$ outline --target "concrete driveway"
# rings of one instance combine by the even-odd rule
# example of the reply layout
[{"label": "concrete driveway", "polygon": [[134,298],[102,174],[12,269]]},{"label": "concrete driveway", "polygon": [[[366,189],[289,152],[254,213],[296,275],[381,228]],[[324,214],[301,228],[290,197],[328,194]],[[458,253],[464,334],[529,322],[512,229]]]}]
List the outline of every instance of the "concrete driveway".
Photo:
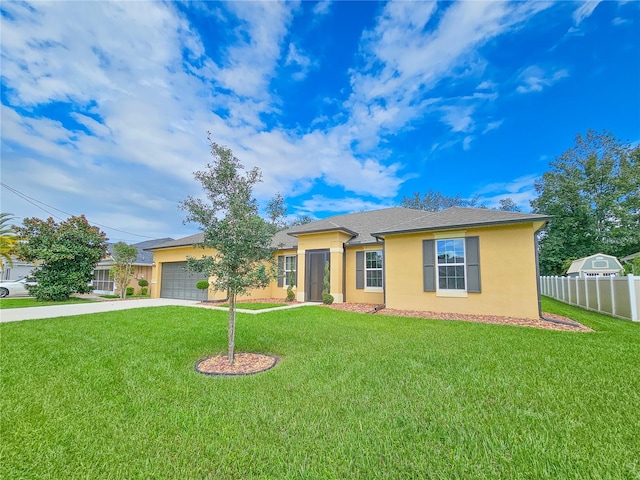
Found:
[{"label": "concrete driveway", "polygon": [[197,301],[170,299],[160,298],[162,299],[147,299],[103,301],[92,303],[86,303],[23,308],[7,309],[0,310],[0,323],[28,320],[69,316],[106,312],[138,308],[165,306],[184,306],[201,307],[202,305]]}]

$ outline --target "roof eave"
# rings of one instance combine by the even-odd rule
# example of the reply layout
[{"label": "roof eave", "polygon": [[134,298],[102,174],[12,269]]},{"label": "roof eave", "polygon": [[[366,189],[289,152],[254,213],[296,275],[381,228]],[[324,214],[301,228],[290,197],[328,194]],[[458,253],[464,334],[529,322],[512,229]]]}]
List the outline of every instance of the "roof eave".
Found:
[{"label": "roof eave", "polygon": [[436,231],[451,230],[466,228],[473,228],[497,226],[513,224],[532,223],[542,222],[542,224],[536,231],[545,226],[552,217],[534,217],[536,218],[522,219],[516,219],[487,222],[465,223],[442,226],[416,228],[392,231],[373,232],[371,235],[377,238],[384,238],[384,235],[406,234],[413,233]]}]

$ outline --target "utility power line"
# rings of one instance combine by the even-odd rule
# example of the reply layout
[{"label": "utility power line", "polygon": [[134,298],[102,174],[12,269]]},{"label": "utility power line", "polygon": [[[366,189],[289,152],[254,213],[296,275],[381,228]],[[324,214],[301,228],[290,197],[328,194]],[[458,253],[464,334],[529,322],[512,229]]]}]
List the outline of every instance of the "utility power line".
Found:
[{"label": "utility power line", "polygon": [[[60,220],[64,221],[65,219],[53,213],[45,207],[65,214],[71,216],[76,216],[74,214],[61,210],[46,203],[38,200],[25,194],[0,181],[0,185],[15,195],[40,209],[52,216]],[[125,231],[95,222],[93,222],[87,219],[88,223],[125,234],[148,239],[153,239],[154,237],[147,236]]]}]

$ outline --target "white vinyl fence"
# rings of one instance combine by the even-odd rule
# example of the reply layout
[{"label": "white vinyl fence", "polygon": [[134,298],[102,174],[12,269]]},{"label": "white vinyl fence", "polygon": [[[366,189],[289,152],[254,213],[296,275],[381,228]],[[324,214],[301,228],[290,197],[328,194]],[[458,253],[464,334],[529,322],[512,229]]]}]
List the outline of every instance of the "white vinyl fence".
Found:
[{"label": "white vinyl fence", "polygon": [[639,315],[640,309],[640,276],[629,275],[622,277],[540,277],[541,294],[545,295],[567,303],[591,310],[635,321],[640,321]]}]

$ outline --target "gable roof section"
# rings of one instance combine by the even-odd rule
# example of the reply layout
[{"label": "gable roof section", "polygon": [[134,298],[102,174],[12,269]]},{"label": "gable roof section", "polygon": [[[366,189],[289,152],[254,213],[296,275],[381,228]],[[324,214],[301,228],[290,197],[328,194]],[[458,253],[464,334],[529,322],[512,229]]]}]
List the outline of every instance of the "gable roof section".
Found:
[{"label": "gable roof section", "polygon": [[372,235],[377,237],[392,234],[407,233],[424,231],[447,230],[453,229],[521,223],[542,222],[546,223],[552,217],[544,215],[484,209],[461,207],[453,207],[437,212],[423,212],[421,217],[397,223],[389,228],[373,231]]},{"label": "gable roof section", "polygon": [[400,207],[394,207],[377,210],[336,216],[292,228],[284,232],[293,236],[330,231],[341,231],[353,235],[346,245],[354,245],[376,243],[377,239],[373,236],[371,232],[382,231],[400,223],[414,221],[425,215],[425,211]]}]

